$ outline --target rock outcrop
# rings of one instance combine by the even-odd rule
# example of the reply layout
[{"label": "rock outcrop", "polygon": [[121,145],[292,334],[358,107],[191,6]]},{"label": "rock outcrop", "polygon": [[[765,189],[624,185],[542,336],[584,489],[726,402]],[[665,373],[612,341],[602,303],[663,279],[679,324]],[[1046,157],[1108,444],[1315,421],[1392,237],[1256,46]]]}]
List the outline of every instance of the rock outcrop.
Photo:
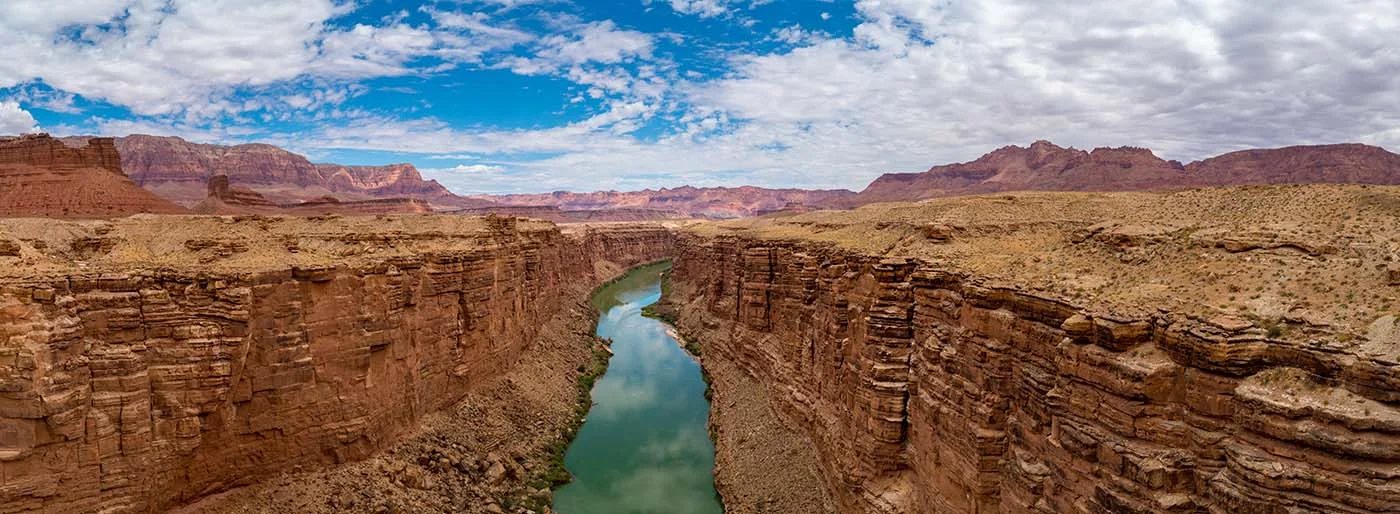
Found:
[{"label": "rock outcrop", "polygon": [[123,216],[136,213],[179,213],[185,210],[135,186],[122,172],[117,152],[111,139],[97,138],[70,146],[64,142],[44,134],[0,138],[0,216],[14,217],[93,218]]},{"label": "rock outcrop", "polygon": [[208,180],[207,191],[208,191],[207,202],[216,202],[223,205],[202,205],[195,208],[197,212],[212,214],[230,214],[225,210],[236,209],[246,209],[253,210],[262,209],[275,210],[280,208],[280,206],[268,200],[257,192],[245,187],[233,187],[227,175],[215,175]]},{"label": "rock outcrop", "polygon": [[671,253],[671,234],[660,227],[575,227],[567,235],[551,224],[493,217],[403,216],[305,218],[245,216],[241,217],[138,217],[109,222],[66,223],[49,220],[9,220],[0,224],[0,512],[156,512],[211,493],[298,467],[327,465],[361,458],[395,441],[425,415],[453,403],[486,379],[510,368],[542,321],[561,307],[560,283],[604,279],[595,270],[657,259]]},{"label": "rock outcrop", "polygon": [[1010,191],[1138,191],[1177,188],[1257,184],[1355,183],[1376,184],[1400,184],[1400,156],[1377,147],[1358,144],[1319,145],[1239,151],[1183,165],[1179,162],[1163,160],[1147,149],[1134,147],[1098,148],[1091,151],[1063,148],[1046,141],[1038,141],[1027,147],[1009,146],[996,150],[970,162],[936,166],[923,173],[894,173],[882,175],[844,204],[852,205]]},{"label": "rock outcrop", "polygon": [[1400,512],[1400,334],[1394,314],[1393,253],[1400,248],[1400,188],[1306,186],[1189,191],[1169,194],[1022,194],[942,200],[693,227],[679,237],[672,289],[682,332],[701,340],[707,369],[719,358],[766,382],[783,417],[804,432],[817,452],[829,488],[847,513],[1169,513]]},{"label": "rock outcrop", "polygon": [[198,214],[263,214],[318,215],[332,214],[345,215],[396,214],[430,213],[435,211],[428,201],[415,198],[391,198],[351,201],[344,201],[329,195],[317,199],[289,204],[275,204],[250,188],[230,185],[230,179],[224,175],[216,175],[209,180],[207,198],[192,209]]}]

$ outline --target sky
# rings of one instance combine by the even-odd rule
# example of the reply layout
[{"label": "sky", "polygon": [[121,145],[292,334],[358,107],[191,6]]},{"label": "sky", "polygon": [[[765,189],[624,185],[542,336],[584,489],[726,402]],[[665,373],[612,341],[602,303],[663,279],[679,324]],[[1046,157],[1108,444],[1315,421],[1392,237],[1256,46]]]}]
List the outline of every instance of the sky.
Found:
[{"label": "sky", "polygon": [[884,172],[922,171],[935,164],[970,160],[997,147],[1046,139],[1066,147],[1145,146],[1164,158],[1188,161],[1243,148],[1358,141],[1400,150],[1400,4],[1395,0],[612,0],[4,0],[0,13],[0,134],[40,131],[61,135],[171,134],[202,143],[273,143],[324,163],[375,164],[410,162],[457,193],[631,190],[682,184],[859,189]]}]

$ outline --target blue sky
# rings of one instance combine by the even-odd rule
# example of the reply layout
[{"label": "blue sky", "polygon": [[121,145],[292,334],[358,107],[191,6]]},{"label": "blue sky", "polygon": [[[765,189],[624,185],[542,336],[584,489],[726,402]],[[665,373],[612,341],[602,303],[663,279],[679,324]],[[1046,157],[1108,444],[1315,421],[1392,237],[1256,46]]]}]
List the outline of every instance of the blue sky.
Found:
[{"label": "blue sky", "polygon": [[418,2],[375,0],[10,0],[0,5],[0,43],[11,57],[0,62],[0,134],[40,130],[61,134],[160,134],[213,143],[267,142],[306,154],[315,160],[351,164],[411,163],[461,193],[626,189],[690,184],[860,188],[882,172],[920,170],[939,163],[971,159],[996,147],[1042,139],[1080,147],[1138,145],[1184,161],[1245,147],[1353,141],[1400,147],[1400,52],[1393,43],[1400,19],[1392,0],[1303,0],[1277,5],[1235,0],[1068,1],[962,0],[453,0]]}]

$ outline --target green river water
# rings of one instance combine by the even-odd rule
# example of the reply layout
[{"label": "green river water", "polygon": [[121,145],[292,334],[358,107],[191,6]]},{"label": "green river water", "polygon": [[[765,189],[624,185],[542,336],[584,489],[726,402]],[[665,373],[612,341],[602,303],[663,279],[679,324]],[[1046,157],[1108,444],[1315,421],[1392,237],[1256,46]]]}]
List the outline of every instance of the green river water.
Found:
[{"label": "green river water", "polygon": [[668,263],[640,267],[595,294],[593,303],[600,313],[597,336],[611,339],[614,353],[604,376],[596,382],[592,394],[594,404],[576,438],[566,453],[565,464],[575,480],[554,492],[554,509],[562,514],[719,514],[723,511],[713,485],[714,448],[707,434],[708,402],[704,396],[705,386],[699,365],[667,332],[669,326],[641,314],[642,308],[660,299],[661,274],[670,268]]}]

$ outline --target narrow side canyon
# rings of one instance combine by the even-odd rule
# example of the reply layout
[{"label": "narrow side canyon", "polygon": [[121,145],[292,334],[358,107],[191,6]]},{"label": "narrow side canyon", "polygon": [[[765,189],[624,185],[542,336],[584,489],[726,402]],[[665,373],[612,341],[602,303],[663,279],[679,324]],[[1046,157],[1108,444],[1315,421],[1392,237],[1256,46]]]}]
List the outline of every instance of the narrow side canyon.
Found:
[{"label": "narrow side canyon", "polygon": [[545,321],[561,309],[584,300],[565,293],[569,284],[602,282],[627,266],[669,256],[672,234],[660,226],[569,227],[514,219],[425,216],[292,218],[270,217],[144,217],[107,221],[8,220],[0,227],[0,418],[0,512],[159,512],[205,495],[296,469],[326,466],[364,458],[413,430],[422,417],[457,402],[480,384],[511,369]]}]

